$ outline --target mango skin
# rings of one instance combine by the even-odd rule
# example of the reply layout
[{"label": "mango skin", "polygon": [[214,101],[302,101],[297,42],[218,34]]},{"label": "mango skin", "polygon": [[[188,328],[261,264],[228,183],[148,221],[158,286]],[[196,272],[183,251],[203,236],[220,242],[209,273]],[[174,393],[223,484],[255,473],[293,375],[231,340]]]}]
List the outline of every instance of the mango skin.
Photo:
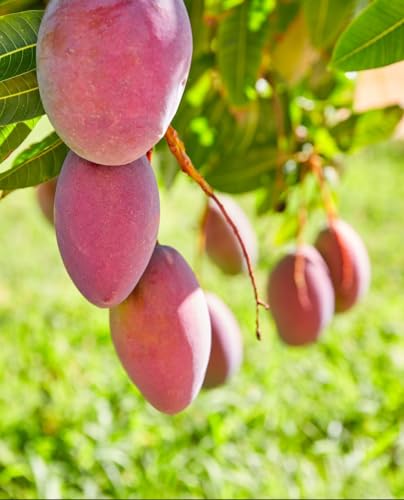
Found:
[{"label": "mango skin", "polygon": [[214,294],[206,292],[206,296],[212,329],[212,348],[203,386],[206,389],[218,387],[226,383],[239,369],[241,365],[243,357],[243,344],[242,337],[239,325],[232,312],[224,302]]},{"label": "mango skin", "polygon": [[127,164],[141,157],[163,137],[176,112],[183,94],[188,76],[192,57],[192,35],[190,23],[183,0],[52,0],[47,7],[39,32],[37,48],[37,72],[40,93],[45,110],[56,131],[68,146],[80,156],[90,161],[105,165],[120,165]]},{"label": "mango skin", "polygon": [[72,280],[83,295],[94,305],[105,308],[114,306],[125,300],[136,285],[147,266],[155,246],[159,224],[160,212],[159,194],[154,174],[149,162],[143,157],[129,165],[111,168],[91,163],[70,152],[65,161],[58,179],[55,201],[55,227],[59,249],[66,268]]},{"label": "mango skin", "polygon": [[54,205],[56,189],[57,181],[57,177],[41,184],[36,188],[36,193],[38,204],[44,216],[52,226],[54,223]]},{"label": "mango skin", "polygon": [[307,245],[299,248],[298,252],[304,259],[304,274],[306,286],[306,301],[302,299],[295,281],[295,265],[297,256],[296,252],[291,253],[282,258],[276,265],[270,275],[267,290],[268,301],[279,335],[285,343],[294,346],[302,346],[315,342],[333,317],[335,302],[334,293],[327,267],[321,256],[314,247]]},{"label": "mango skin", "polygon": [[144,396],[157,410],[169,414],[176,414],[183,410],[195,399],[201,388],[208,363],[211,346],[211,330],[208,310],[205,297],[191,269],[181,255],[174,248],[158,245],[145,272],[136,288],[124,303],[110,310],[110,325],[112,337],[118,356],[128,375]]},{"label": "mango skin", "polygon": [[[215,203],[209,199],[206,217],[204,224],[204,234],[206,251],[211,259],[225,274],[234,275],[245,272],[247,268],[241,247],[232,229]],[[258,257],[258,244],[255,232],[247,216],[241,207],[229,196],[221,195],[220,200],[223,204],[228,214],[237,227],[248,252],[253,266],[256,262]]]},{"label": "mango skin", "polygon": [[[367,292],[370,286],[371,276],[371,265],[368,253],[364,243],[360,236],[349,224],[339,219],[334,221],[332,227],[328,227],[321,231],[317,238],[315,245],[325,261],[329,269],[332,282],[334,287],[336,299],[336,312],[342,313],[349,310],[360,301]],[[344,264],[346,273],[344,278]]]}]

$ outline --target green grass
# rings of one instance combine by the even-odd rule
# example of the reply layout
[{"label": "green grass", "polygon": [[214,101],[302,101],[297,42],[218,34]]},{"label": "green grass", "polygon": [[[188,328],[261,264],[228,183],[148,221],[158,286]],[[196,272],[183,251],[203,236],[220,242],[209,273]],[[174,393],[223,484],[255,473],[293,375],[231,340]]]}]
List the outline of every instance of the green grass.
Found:
[{"label": "green grass", "polygon": [[[384,146],[352,160],[343,182],[341,212],[362,233],[371,254],[374,274],[371,294],[352,313],[336,318],[317,345],[300,350],[287,348],[279,342],[268,314],[262,314],[264,342],[255,341],[252,293],[246,278],[226,278],[205,261],[196,262],[196,230],[203,199],[196,188],[183,178],[170,193],[162,193],[162,223],[160,241],[176,246],[196,267],[203,286],[221,296],[234,310],[242,326],[245,340],[245,360],[241,373],[224,388],[201,394],[189,409],[177,417],[163,416],[150,407],[130,384],[116,358],[109,337],[107,313],[85,303],[68,279],[58,256],[53,232],[39,214],[32,189],[11,195],[0,205],[0,498],[38,498],[131,497],[158,498],[369,497],[404,497],[404,258],[404,188],[403,147]],[[264,289],[268,268],[280,252],[271,243],[278,221],[277,217],[258,220],[262,258],[258,273],[259,286]],[[250,197],[240,200],[248,210],[252,205]]]}]

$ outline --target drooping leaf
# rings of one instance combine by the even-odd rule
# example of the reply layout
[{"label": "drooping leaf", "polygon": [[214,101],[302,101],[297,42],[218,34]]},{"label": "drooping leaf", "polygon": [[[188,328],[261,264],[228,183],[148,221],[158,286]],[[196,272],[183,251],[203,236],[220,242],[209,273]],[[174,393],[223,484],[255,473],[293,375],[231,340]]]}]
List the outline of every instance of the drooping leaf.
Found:
[{"label": "drooping leaf", "polygon": [[228,146],[229,142],[226,143],[226,139],[233,139],[234,135],[234,130],[236,123],[234,118],[229,111],[228,105],[224,98],[215,92],[211,92],[206,97],[204,101],[199,114],[193,118],[186,129],[186,139],[185,143],[191,154],[191,157],[197,168],[201,168],[212,161],[212,157],[223,155],[222,145]]},{"label": "drooping leaf", "polygon": [[36,64],[35,56],[36,50],[36,44],[40,23],[43,15],[43,11],[26,11],[0,17],[0,80],[5,80],[28,72],[36,68]]},{"label": "drooping leaf", "polygon": [[391,106],[384,109],[371,110],[361,114],[353,114],[351,117],[332,128],[330,132],[340,149],[344,151],[351,151],[357,149],[389,139],[392,135],[403,116],[404,112],[400,106]]},{"label": "drooping leaf", "polygon": [[31,72],[0,82],[0,126],[27,120],[44,114],[43,108],[39,92],[35,70]]},{"label": "drooping leaf", "polygon": [[0,16],[12,13],[17,12],[36,7],[40,7],[41,2],[37,0],[0,0]]},{"label": "drooping leaf", "polygon": [[334,67],[344,71],[357,71],[385,66],[404,59],[404,0],[376,0],[363,11],[353,22],[342,35],[335,48],[332,61]]},{"label": "drooping leaf", "polygon": [[356,149],[381,142],[390,139],[398,125],[402,119],[404,114],[402,108],[398,106],[392,106],[383,110],[375,110],[359,117],[355,132],[355,139],[353,144],[353,148]]},{"label": "drooping leaf", "polygon": [[159,145],[158,152],[153,159],[154,166],[158,169],[160,176],[161,181],[166,189],[170,189],[173,185],[177,177],[180,172],[180,169],[176,160],[169,149],[165,141],[162,141]]},{"label": "drooping leaf", "polygon": [[207,27],[204,22],[205,0],[185,0],[185,5],[186,5],[191,23],[193,35],[193,47],[194,55],[201,53],[204,49],[205,44],[206,34]]},{"label": "drooping leaf", "polygon": [[278,246],[283,245],[287,243],[296,238],[299,228],[299,222],[298,217],[293,214],[288,214],[282,218],[282,221],[274,237],[274,244]]},{"label": "drooping leaf", "polygon": [[222,157],[218,163],[205,173],[206,180],[216,189],[224,192],[236,194],[251,191],[266,185],[273,180],[273,173],[276,168],[277,163],[277,152],[276,148],[269,146],[264,147],[252,147],[243,154],[235,154]]},{"label": "drooping leaf", "polygon": [[219,28],[217,53],[219,69],[231,103],[236,106],[241,106],[246,105],[255,93],[255,85],[262,56],[262,51],[267,27],[267,23],[262,25],[257,30],[251,21],[251,0],[249,0],[234,8],[220,24]]},{"label": "drooping leaf", "polygon": [[12,168],[0,174],[0,189],[6,191],[34,186],[51,179],[58,175],[61,169],[64,160],[68,152],[68,148],[54,132],[40,142],[33,145],[19,155],[14,162]]},{"label": "drooping leaf", "polygon": [[307,81],[305,83],[316,99],[324,100],[328,98],[337,87],[339,74],[338,76],[335,71],[331,71],[328,67],[328,61],[321,59],[313,65],[311,70],[308,75]]},{"label": "drooping leaf", "polygon": [[15,149],[22,143],[32,130],[38,121],[38,119],[34,119],[25,122],[21,122],[16,124],[8,125],[4,127],[0,127],[0,163],[2,163],[8,156],[12,154]]},{"label": "drooping leaf", "polygon": [[206,11],[209,16],[215,16],[220,15],[230,9],[236,6],[241,4],[245,0],[206,0]]},{"label": "drooping leaf", "polygon": [[289,25],[281,40],[276,45],[272,57],[272,63],[275,70],[285,79],[288,84],[292,86],[298,83],[307,73],[319,56],[311,42],[306,21],[302,12],[300,12]]},{"label": "drooping leaf", "polygon": [[333,43],[348,21],[354,10],[355,4],[355,0],[304,0],[304,10],[310,34],[311,40],[314,46],[320,48],[327,48]]},{"label": "drooping leaf", "polygon": [[271,16],[270,23],[270,30],[277,35],[279,35],[285,32],[290,24],[297,16],[301,7],[301,0],[278,0],[275,11]]}]

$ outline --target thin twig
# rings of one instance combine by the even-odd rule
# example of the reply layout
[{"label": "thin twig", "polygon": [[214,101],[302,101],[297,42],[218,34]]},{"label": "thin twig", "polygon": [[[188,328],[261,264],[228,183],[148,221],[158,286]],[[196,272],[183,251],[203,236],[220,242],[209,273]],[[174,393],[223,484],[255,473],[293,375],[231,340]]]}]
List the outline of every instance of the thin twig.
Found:
[{"label": "thin twig", "polygon": [[240,245],[247,264],[248,272],[252,284],[256,306],[256,335],[259,341],[261,339],[259,315],[259,307],[261,306],[269,310],[269,306],[259,298],[258,290],[254,273],[252,266],[251,260],[243,240],[236,225],[231,218],[220,200],[215,194],[213,189],[196,169],[186,152],[184,144],[180,139],[176,130],[171,125],[167,131],[165,137],[170,150],[177,160],[181,170],[193,179],[197,183],[207,196],[213,200],[219,208],[225,219],[232,229]]}]

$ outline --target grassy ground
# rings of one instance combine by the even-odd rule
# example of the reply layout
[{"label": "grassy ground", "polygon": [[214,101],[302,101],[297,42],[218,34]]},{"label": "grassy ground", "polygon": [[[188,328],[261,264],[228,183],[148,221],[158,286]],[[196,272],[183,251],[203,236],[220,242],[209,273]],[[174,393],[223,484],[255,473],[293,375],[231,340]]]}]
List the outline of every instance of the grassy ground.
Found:
[{"label": "grassy ground", "polygon": [[[263,317],[264,340],[260,345],[254,340],[251,291],[245,278],[224,278],[206,262],[197,265],[203,286],[221,295],[233,308],[245,333],[245,360],[242,372],[225,388],[201,394],[189,410],[173,418],[155,412],[129,383],[116,358],[109,337],[106,312],[90,307],[73,288],[60,262],[52,231],[39,215],[32,190],[11,195],[0,207],[1,246],[0,260],[0,498],[112,497],[256,498],[269,497],[404,497],[404,283],[404,185],[403,150],[384,147],[354,160],[345,178],[342,196],[342,213],[362,234],[370,250],[374,271],[372,291],[364,303],[351,313],[337,318],[317,346],[301,350],[286,349],[278,340],[268,316]],[[163,213],[160,240],[176,246],[194,264],[196,224],[203,198],[184,178],[169,194],[163,194]],[[265,284],[267,269],[278,252],[270,245],[277,219],[259,221],[262,259],[258,275],[261,287]],[[249,198],[241,200],[249,208]]]}]

